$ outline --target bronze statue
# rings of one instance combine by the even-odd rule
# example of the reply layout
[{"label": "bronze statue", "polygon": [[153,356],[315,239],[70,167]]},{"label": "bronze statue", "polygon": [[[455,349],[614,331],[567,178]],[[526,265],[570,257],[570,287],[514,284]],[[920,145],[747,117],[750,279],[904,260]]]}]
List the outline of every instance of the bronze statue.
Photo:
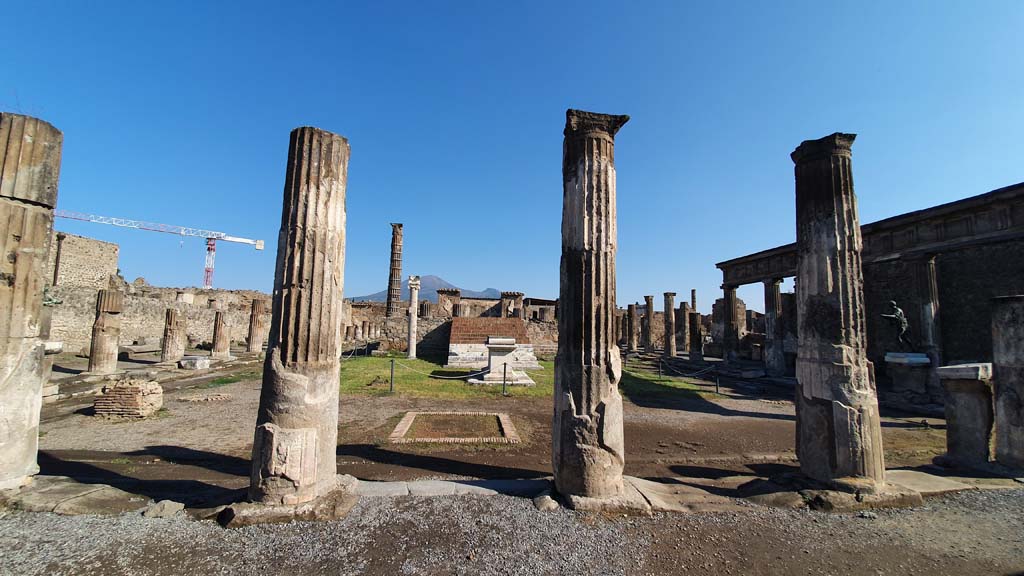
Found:
[{"label": "bronze statue", "polygon": [[891,321],[896,327],[898,331],[897,338],[902,348],[907,351],[912,351],[915,347],[908,334],[909,323],[903,310],[897,306],[896,301],[890,301],[889,305],[891,312],[890,314],[881,314],[882,317]]}]

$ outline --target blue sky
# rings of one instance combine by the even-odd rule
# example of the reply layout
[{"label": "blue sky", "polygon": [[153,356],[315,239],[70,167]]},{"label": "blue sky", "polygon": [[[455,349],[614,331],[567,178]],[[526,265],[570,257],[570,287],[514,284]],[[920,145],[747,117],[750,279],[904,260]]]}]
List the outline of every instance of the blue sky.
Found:
[{"label": "blue sky", "polygon": [[[838,131],[855,132],[854,167],[862,223],[985,192],[1024,180],[1024,42],[1024,2],[652,2],[638,3],[459,2],[273,3],[247,2],[38,2],[19,2],[5,8],[5,47],[0,53],[0,109],[41,117],[65,132],[59,208],[213,229],[268,241],[264,253],[243,245],[220,245],[215,285],[225,288],[271,289],[289,131],[310,124],[348,137],[352,147],[348,196],[346,295],[368,294],[386,287],[391,222],[405,222],[404,274],[435,274],[465,288],[520,290],[537,297],[557,297],[560,238],[562,128],[567,107],[633,116],[617,137],[619,239],[618,294],[621,306],[661,292],[698,290],[702,312],[720,295],[719,261],[793,241],[795,234],[792,164],[787,155],[802,141]],[[61,220],[57,228],[120,243],[124,276],[174,286],[201,285],[204,241]],[[740,289],[751,308],[764,309],[760,286]]]}]

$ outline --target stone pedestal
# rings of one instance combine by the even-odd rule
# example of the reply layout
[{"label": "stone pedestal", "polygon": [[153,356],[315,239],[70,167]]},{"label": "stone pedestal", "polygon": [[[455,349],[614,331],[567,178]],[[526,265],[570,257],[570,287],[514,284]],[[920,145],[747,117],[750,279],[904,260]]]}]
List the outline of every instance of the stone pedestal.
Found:
[{"label": "stone pedestal", "polygon": [[676,344],[676,329],[675,324],[674,301],[675,293],[669,292],[664,292],[664,346],[663,355],[669,358],[673,358],[677,355]]},{"label": "stone pedestal", "polygon": [[403,245],[403,224],[399,223],[392,223],[392,235],[389,280],[388,290],[386,304],[386,317],[390,318],[400,316],[402,251]]},{"label": "stone pedestal", "polygon": [[225,311],[219,310],[215,313],[211,358],[215,359],[226,360],[231,358],[230,353],[230,328],[227,324],[227,316]]},{"label": "stone pedestal", "polygon": [[161,347],[161,363],[175,363],[184,357],[187,339],[186,328],[186,321],[184,315],[174,308],[167,308],[165,315],[165,324]]},{"label": "stone pedestal", "polygon": [[471,384],[479,384],[502,385],[500,384],[532,386],[536,384],[524,371],[513,369],[514,355],[517,347],[515,338],[489,337],[486,345],[488,352],[488,371],[483,378],[475,378],[467,380]]},{"label": "stone pedestal", "polygon": [[128,378],[103,387],[101,395],[94,400],[94,411],[96,416],[111,418],[144,418],[154,414],[163,406],[163,390],[159,383],[152,381],[140,380]]},{"label": "stone pedestal", "polygon": [[121,324],[121,313],[123,309],[123,293],[118,290],[98,290],[96,305],[96,314],[92,334],[88,372],[96,374],[109,374],[117,371],[118,346]]},{"label": "stone pedestal", "polygon": [[314,500],[339,488],[336,461],[340,359],[339,346],[342,312],[346,218],[345,199],[349,145],[344,138],[316,128],[302,127],[291,132],[273,295],[272,318],[253,448],[250,500],[264,504],[293,506]]},{"label": "stone pedestal", "polygon": [[994,418],[991,376],[991,364],[982,363],[939,367],[936,372],[943,384],[946,392],[945,412],[946,422],[946,438],[947,452],[944,458],[954,464],[968,467],[987,465],[992,457],[992,449]]},{"label": "stone pedestal", "polygon": [[617,388],[621,373],[621,363],[613,332],[616,292],[615,262],[616,250],[614,135],[629,118],[569,110],[564,133],[562,240],[560,276],[558,353],[556,357],[552,461],[556,488],[573,508],[596,509],[646,507],[646,501],[632,499],[623,482],[624,451],[622,401]]},{"label": "stone pedestal", "polygon": [[933,368],[932,361],[926,353],[910,353],[890,352],[885,355],[886,371],[892,381],[891,396],[898,401],[913,405],[942,404],[944,400],[944,393],[942,389],[934,389],[934,384],[938,379],[932,377],[936,374]]},{"label": "stone pedestal", "polygon": [[993,298],[992,321],[994,396],[995,400],[996,460],[1004,466],[1017,469],[1024,469],[1024,295]]},{"label": "stone pedestal", "polygon": [[417,335],[417,323],[419,290],[421,285],[419,276],[410,276],[408,283],[410,294],[410,302],[408,310],[408,330],[407,357],[410,359],[416,359]]},{"label": "stone pedestal", "polygon": [[62,133],[50,124],[32,117],[0,112],[0,220],[4,225],[0,246],[5,257],[0,260],[0,272],[5,280],[0,285],[0,425],[0,489],[18,488],[39,470],[36,462],[40,412],[45,371],[42,305],[61,158]]},{"label": "stone pedestal", "polygon": [[246,351],[250,353],[259,353],[263,351],[265,329],[264,322],[265,306],[265,301],[257,298],[252,300]]},{"label": "stone pedestal", "polygon": [[854,135],[837,133],[819,140],[803,142],[791,155],[795,164],[797,241],[797,301],[799,340],[797,367],[798,392],[796,396],[797,433],[796,446],[802,472],[813,479],[842,487],[855,486],[867,492],[884,482],[885,469],[873,369],[867,357],[861,253],[862,243],[852,176],[851,149]]}]

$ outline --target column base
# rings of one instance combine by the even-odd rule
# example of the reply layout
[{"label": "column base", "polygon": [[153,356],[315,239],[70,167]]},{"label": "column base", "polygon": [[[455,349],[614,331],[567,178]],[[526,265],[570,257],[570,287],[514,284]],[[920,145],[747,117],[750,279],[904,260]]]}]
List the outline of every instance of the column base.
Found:
[{"label": "column base", "polygon": [[270,505],[254,502],[243,502],[230,505],[218,514],[217,520],[220,525],[227,528],[237,528],[251,525],[281,523],[296,521],[329,521],[344,518],[358,500],[357,490],[359,481],[351,475],[337,475],[335,488],[311,501],[295,505]]},{"label": "column base", "polygon": [[561,495],[562,499],[570,509],[579,511],[592,512],[602,512],[649,515],[653,512],[650,504],[631,482],[623,481],[623,491],[619,495],[603,498],[596,498],[574,495]]}]

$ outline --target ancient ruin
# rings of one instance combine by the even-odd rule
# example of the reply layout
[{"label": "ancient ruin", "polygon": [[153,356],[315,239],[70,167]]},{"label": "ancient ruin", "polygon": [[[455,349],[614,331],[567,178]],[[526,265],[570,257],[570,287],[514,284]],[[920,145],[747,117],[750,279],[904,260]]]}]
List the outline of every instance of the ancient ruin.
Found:
[{"label": "ancient ruin", "polygon": [[992,324],[994,396],[995,412],[995,456],[998,463],[1011,468],[1024,469],[1024,295],[997,297],[993,303]]},{"label": "ancient ruin", "polygon": [[654,351],[655,347],[654,344],[655,340],[653,335],[654,317],[654,312],[653,295],[644,295],[645,304],[644,313],[641,323],[641,340],[644,351],[649,353]]},{"label": "ancient ruin", "polygon": [[47,122],[35,118],[0,112],[0,212],[6,225],[3,237],[3,252],[14,258],[4,258],[0,267],[6,280],[0,286],[0,341],[3,347],[0,356],[0,399],[3,432],[0,436],[0,489],[16,488],[39,470],[36,461],[42,388],[44,383],[44,344],[41,323],[44,277],[61,163],[63,134]]},{"label": "ancient ruin", "polygon": [[629,304],[627,308],[627,337],[627,352],[637,352],[639,349],[637,334],[639,327],[637,308],[637,304]]},{"label": "ancient ruin", "polygon": [[390,255],[390,263],[388,289],[386,304],[386,317],[391,318],[400,315],[401,287],[402,252],[403,234],[403,225],[400,223],[392,223],[392,235]]},{"label": "ancient ruin", "polygon": [[676,345],[676,329],[674,307],[674,301],[675,293],[671,292],[664,292],[664,334],[663,355],[670,358],[674,358],[677,354]]},{"label": "ancient ruin", "polygon": [[409,276],[408,285],[410,292],[410,303],[408,311],[408,332],[407,355],[409,359],[416,359],[417,335],[417,316],[419,312],[417,304],[419,301],[420,279],[418,276]]},{"label": "ancient ruin", "polygon": [[93,324],[88,371],[95,374],[108,374],[116,371],[119,350],[118,345],[121,328],[121,315],[123,308],[123,293],[117,290],[104,289],[98,291],[96,299],[95,320]]},{"label": "ancient ruin", "polygon": [[166,309],[164,333],[161,343],[161,363],[175,363],[185,355],[186,342],[187,338],[185,317],[175,308],[171,307]]},{"label": "ancient ruin", "polygon": [[263,351],[265,334],[264,317],[266,305],[264,300],[260,299],[252,299],[247,342],[246,351],[250,353],[259,353]]},{"label": "ancient ruin", "polygon": [[222,360],[230,358],[230,328],[227,324],[227,316],[224,310],[217,310],[215,314],[213,337],[211,352],[211,357],[215,359],[220,359]]},{"label": "ancient ruin", "polygon": [[831,482],[849,482],[857,486],[873,486],[884,481],[885,476],[878,406],[866,347],[860,229],[852,175],[851,149],[855,135],[836,133],[823,139],[803,142],[791,155],[795,164],[798,256],[797,273],[800,340],[797,361],[797,452],[802,472],[817,480]]},{"label": "ancient ruin", "polygon": [[131,378],[125,378],[103,387],[101,394],[96,397],[93,405],[95,414],[100,417],[111,418],[144,418],[155,414],[163,405],[163,389],[157,382]]},{"label": "ancient ruin", "polygon": [[613,338],[616,284],[615,271],[616,238],[615,231],[615,202],[614,136],[629,118],[572,110],[567,110],[563,150],[563,204],[558,355],[556,362],[552,461],[556,489],[575,508],[603,508],[618,498],[622,507],[628,500],[622,474],[625,457],[623,436],[622,399],[617,390],[622,368],[618,348]]},{"label": "ancient ruin", "polygon": [[309,502],[339,487],[335,461],[338,425],[340,310],[343,291],[346,212],[344,207],[350,146],[345,138],[316,128],[302,127],[291,132],[275,276],[271,326],[253,448],[250,499],[267,505],[293,505]]}]

